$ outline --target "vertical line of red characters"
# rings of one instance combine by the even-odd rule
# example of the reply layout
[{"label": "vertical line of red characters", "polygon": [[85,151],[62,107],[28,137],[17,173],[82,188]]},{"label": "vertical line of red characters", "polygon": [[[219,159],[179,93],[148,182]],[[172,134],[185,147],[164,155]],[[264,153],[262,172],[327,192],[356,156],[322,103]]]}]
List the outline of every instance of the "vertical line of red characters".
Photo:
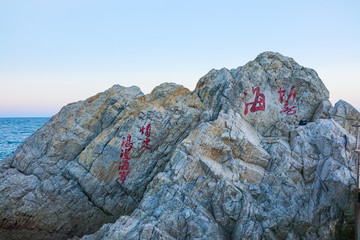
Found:
[{"label": "vertical line of red characters", "polygon": [[129,160],[130,160],[129,156],[130,152],[133,147],[133,143],[131,141],[131,136],[129,133],[128,135],[125,142],[125,137],[123,137],[123,141],[121,147],[122,147],[126,147],[124,149],[122,148],[121,150],[120,159],[123,160],[119,163],[119,167],[118,169],[120,177],[115,180],[116,181],[117,181],[121,180],[123,185],[125,181],[127,176],[129,173]]},{"label": "vertical line of red characters", "polygon": [[[123,138],[121,146],[121,150],[119,167],[118,169],[120,177],[115,180],[116,182],[120,180],[123,185],[129,173],[129,163],[130,159],[129,155],[131,150],[133,147],[133,142],[131,142],[131,136],[129,133],[126,139],[124,136]],[[151,150],[151,148],[149,145],[150,141],[151,129],[151,124],[147,124],[146,128],[143,125],[140,129],[141,136],[145,134],[146,138],[143,142],[140,150],[144,148],[144,147]]]},{"label": "vertical line of red characters", "polygon": [[[283,110],[279,112],[282,113],[286,113],[288,115],[294,115],[296,112],[296,105],[291,107],[289,107],[289,101],[292,96],[293,98],[292,103],[294,103],[295,102],[296,92],[292,92],[294,88],[294,86],[292,86],[290,90],[290,92],[285,103],[283,107]],[[283,97],[285,96],[285,90],[282,90],[280,87],[280,90],[278,92],[280,96],[279,97],[279,101],[282,105],[283,101]]]}]

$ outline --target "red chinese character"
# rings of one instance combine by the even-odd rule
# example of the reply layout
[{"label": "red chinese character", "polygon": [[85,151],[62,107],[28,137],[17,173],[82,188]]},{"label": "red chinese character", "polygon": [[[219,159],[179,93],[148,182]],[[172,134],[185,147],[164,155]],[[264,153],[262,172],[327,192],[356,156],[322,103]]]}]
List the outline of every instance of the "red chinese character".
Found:
[{"label": "red chinese character", "polygon": [[127,176],[129,173],[129,171],[121,171],[123,172],[119,172],[120,177],[115,180],[117,182],[119,180],[121,180],[123,185],[125,181]]},{"label": "red chinese character", "polygon": [[123,137],[123,141],[121,147],[125,146],[125,149],[121,149],[121,151],[120,158],[126,160],[130,160],[129,156],[130,152],[133,147],[133,143],[131,143],[131,136],[130,133],[127,137],[127,139],[125,142],[125,137]]},{"label": "red chinese character", "polygon": [[125,137],[123,137],[123,141],[121,147],[126,146],[124,147],[129,148],[131,149],[133,145],[133,143],[131,143],[131,136],[129,133],[125,142]]},{"label": "red chinese character", "polygon": [[127,148],[125,149],[121,149],[121,151],[120,158],[126,160],[130,160],[129,156],[131,148]]},{"label": "red chinese character", "polygon": [[129,170],[129,164],[128,160],[126,160],[123,162],[121,163],[123,164],[119,163],[119,166],[118,171],[125,170]]},{"label": "red chinese character", "polygon": [[245,101],[245,109],[244,114],[247,115],[248,111],[248,106],[251,105],[250,110],[250,112],[263,111],[265,110],[265,95],[261,93],[259,87],[254,88],[253,86],[252,91],[254,95],[255,92],[255,98],[254,102],[246,103]]},{"label": "red chinese character", "polygon": [[145,135],[148,137],[150,137],[151,131],[151,124],[148,124],[146,127],[146,128],[143,126],[141,127],[139,133],[140,131],[142,136],[143,135],[145,130]]},{"label": "red chinese character", "polygon": [[146,148],[151,150],[151,147],[149,147],[150,140],[151,139],[147,138],[143,141],[141,149],[145,147]]},{"label": "red chinese character", "polygon": [[[292,92],[294,88],[294,86],[292,86],[290,90],[290,92],[287,99],[284,104],[283,109],[280,113],[286,113],[288,115],[294,115],[296,112],[296,106],[289,107],[289,101],[292,96],[293,98],[293,103],[295,102],[296,94],[296,92]],[[280,90],[278,92],[280,96],[279,98],[279,102],[282,103],[283,103],[283,98],[285,95],[285,90],[282,90],[280,87]]]}]

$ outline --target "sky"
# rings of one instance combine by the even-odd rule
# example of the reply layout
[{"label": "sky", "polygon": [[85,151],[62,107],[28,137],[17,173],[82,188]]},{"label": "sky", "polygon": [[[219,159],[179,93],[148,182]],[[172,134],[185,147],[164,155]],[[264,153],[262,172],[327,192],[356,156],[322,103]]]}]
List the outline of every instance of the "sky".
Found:
[{"label": "sky", "polygon": [[144,93],[150,93],[154,87],[164,82],[175,82],[193,90],[198,80],[210,70],[225,67],[229,69],[244,65],[263,51],[274,51],[293,58],[301,65],[315,70],[329,90],[332,104],[342,98],[360,110],[360,0],[338,1],[225,1],[186,1],[131,1],[109,0],[100,1],[84,0],[0,0],[0,117],[49,117],[55,114],[66,104],[87,98],[116,84],[127,86],[138,85]]}]

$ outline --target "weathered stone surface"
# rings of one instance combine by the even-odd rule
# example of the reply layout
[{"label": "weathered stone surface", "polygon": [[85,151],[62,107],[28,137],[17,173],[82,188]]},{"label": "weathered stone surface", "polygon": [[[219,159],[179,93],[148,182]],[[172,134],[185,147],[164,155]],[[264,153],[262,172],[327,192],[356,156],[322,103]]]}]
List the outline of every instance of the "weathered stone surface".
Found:
[{"label": "weathered stone surface", "polygon": [[316,121],[318,119],[329,119],[330,117],[330,116],[329,112],[332,107],[332,105],[330,101],[328,100],[326,100],[322,102],[321,103],[317,109],[316,110],[313,116],[312,121]]},{"label": "weathered stone surface", "polygon": [[[134,100],[143,95],[138,87],[127,88],[115,86],[110,89],[86,100],[67,105],[39,130],[25,141],[13,155],[1,161],[2,168],[0,178],[1,185],[0,190],[1,209],[0,214],[0,239],[23,239],[26,235],[28,239],[59,238],[64,238],[69,235],[88,233],[101,226],[104,222],[113,221],[117,218],[97,206],[89,199],[88,195],[76,180],[64,177],[64,170],[69,163],[74,160],[95,137],[105,129],[114,125],[119,114]],[[108,186],[105,191],[114,192]]]},{"label": "weathered stone surface", "polygon": [[[349,136],[348,143],[344,140],[347,132],[332,120],[321,120],[296,129],[289,140],[273,138],[258,138],[257,134],[249,135],[250,130],[243,132],[249,126],[242,126],[243,121],[239,114],[222,114],[212,123],[204,123],[196,129],[179,145],[163,173],[159,174],[154,178],[137,209],[129,216],[119,219],[114,225],[108,225],[96,234],[87,236],[82,239],[184,239],[188,236],[201,239],[325,239],[334,238],[336,230],[345,228],[353,222],[353,204],[352,193],[349,187],[353,186],[355,174],[349,169],[354,169],[355,160],[349,155],[354,145],[354,138]],[[252,151],[242,154],[237,144],[248,146]],[[141,235],[145,229],[150,229],[148,235]],[[252,162],[247,159],[259,159]]]},{"label": "weathered stone surface", "polygon": [[[234,109],[248,122],[253,125],[259,133],[267,136],[280,135],[284,134],[288,129],[284,133],[284,125],[298,123],[300,119],[306,119],[310,121],[321,102],[329,99],[329,93],[324,85],[314,70],[302,67],[291,58],[285,57],[278,53],[268,52],[264,52],[258,56],[255,60],[248,63],[244,66],[236,69],[228,70],[224,68],[220,70],[212,70],[206,75],[200,79],[195,90],[208,108],[208,113],[211,117],[211,119],[215,119],[220,110]],[[283,100],[285,102],[293,85],[296,93],[296,101],[290,106],[296,106],[297,114],[289,116],[284,113],[280,114],[283,109],[283,105],[279,101],[279,90],[285,90]],[[253,89],[258,87],[265,98],[265,110],[252,113],[249,109],[251,105],[247,107],[249,112],[245,115],[245,102],[250,103],[254,101],[255,95]],[[288,103],[293,103],[291,98]]]},{"label": "weathered stone surface", "polygon": [[[65,169],[65,176],[78,182],[96,206],[100,207],[110,214],[118,216],[132,212],[141,199],[148,184],[156,174],[164,169],[167,162],[179,142],[198,124],[201,114],[202,104],[197,96],[193,94],[187,89],[175,84],[163,84],[153,90],[152,94],[136,99],[121,115],[121,119],[111,128],[107,129],[97,136],[79,156],[76,160],[68,164]],[[123,137],[127,137],[130,133],[134,148],[130,156],[131,170],[124,185],[114,181],[118,178],[119,159]],[[151,150],[145,148],[141,149],[144,138],[139,131],[141,127],[151,123],[152,132],[151,139]],[[108,192],[103,190],[108,188],[112,190]]]},{"label": "weathered stone surface", "polygon": [[[26,141],[13,156],[0,161],[0,238],[13,239],[199,239],[334,239],[339,236],[350,236],[353,226],[353,192],[356,177],[353,151],[355,147],[354,132],[348,126],[358,119],[358,113],[347,104],[340,102],[333,109],[328,101],[329,93],[314,71],[300,66],[294,60],[273,52],[265,52],[244,66],[236,69],[212,70],[200,80],[194,92],[176,84],[168,83],[160,85],[147,95],[143,95],[137,87],[125,88],[116,86],[85,101],[66,106],[43,127]],[[117,182],[120,157],[124,150],[123,142],[129,135],[133,144],[129,157],[129,174],[124,183]],[[250,111],[250,104],[245,115],[246,103],[250,103],[256,98],[251,90],[258,87],[265,98],[265,111]],[[289,107],[296,106],[296,115],[286,115],[284,104],[294,85],[295,101],[291,98]],[[143,147],[145,136],[139,130],[151,123],[150,148]],[[312,122],[304,126],[298,126],[299,120],[304,118]],[[279,101],[283,93],[283,104]]]},{"label": "weathered stone surface", "polygon": [[329,113],[331,117],[341,125],[341,126],[354,135],[356,135],[356,133],[357,129],[352,125],[359,124],[360,122],[360,113],[352,106],[348,103],[342,100],[339,100],[332,109],[330,109]]}]

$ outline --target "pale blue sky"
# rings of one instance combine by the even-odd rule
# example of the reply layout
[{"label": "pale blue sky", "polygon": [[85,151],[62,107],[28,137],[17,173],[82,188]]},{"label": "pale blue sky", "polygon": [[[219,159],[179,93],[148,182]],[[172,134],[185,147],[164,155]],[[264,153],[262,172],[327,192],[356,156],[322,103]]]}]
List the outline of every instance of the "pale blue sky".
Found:
[{"label": "pale blue sky", "polygon": [[360,13],[360,1],[186,1],[146,1],[32,0],[0,0],[0,117],[17,116],[52,116],[68,103],[84,99],[117,84],[125,86],[137,85],[147,94],[155,87],[164,82],[176,82],[193,90],[199,78],[213,68],[234,68],[245,64],[264,51],[275,51],[293,58],[301,65],[315,69],[329,90],[334,104],[340,97],[360,109]]}]

